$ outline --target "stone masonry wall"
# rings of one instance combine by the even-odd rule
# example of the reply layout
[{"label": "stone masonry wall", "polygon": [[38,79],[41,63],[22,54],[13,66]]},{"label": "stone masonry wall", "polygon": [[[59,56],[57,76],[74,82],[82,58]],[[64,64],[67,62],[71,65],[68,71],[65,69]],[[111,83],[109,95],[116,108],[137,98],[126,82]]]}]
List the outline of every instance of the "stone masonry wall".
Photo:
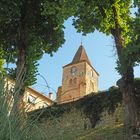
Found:
[{"label": "stone masonry wall", "polygon": [[[89,118],[85,116],[85,115],[82,110],[76,109],[77,108],[73,108],[69,111],[71,112],[66,112],[63,114],[59,116],[61,117],[56,118],[52,116],[51,118],[45,118],[41,119],[40,124],[41,128],[44,130],[47,135],[49,140],[63,140],[61,139],[68,140],[72,140],[76,139],[77,136],[81,134],[86,130],[91,129],[91,124]],[[124,115],[124,108],[121,106],[119,106],[114,113],[109,115],[107,112],[103,112],[102,115],[101,121],[98,122],[96,126],[97,127],[113,126],[119,124],[119,125],[123,123]]]}]

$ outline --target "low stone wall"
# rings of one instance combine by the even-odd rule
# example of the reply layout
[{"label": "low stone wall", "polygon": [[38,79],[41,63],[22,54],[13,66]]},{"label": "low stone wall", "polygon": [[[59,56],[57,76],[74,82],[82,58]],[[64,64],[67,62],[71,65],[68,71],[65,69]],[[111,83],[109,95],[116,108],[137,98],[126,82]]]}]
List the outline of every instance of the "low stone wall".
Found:
[{"label": "low stone wall", "polygon": [[[86,131],[92,129],[92,125],[90,119],[84,114],[83,110],[80,110],[76,108],[73,108],[69,111],[64,113],[59,117],[53,117],[53,116],[49,118],[45,117],[40,120],[39,123],[39,124],[46,134],[49,140],[75,140],[80,135]],[[113,114],[109,114],[106,111],[102,113],[102,116],[100,122],[99,120],[95,127],[97,128],[100,127],[104,127],[118,125],[122,125],[124,118],[124,108],[120,105]]]},{"label": "low stone wall", "polygon": [[119,125],[123,125],[125,121],[125,110],[123,105],[119,105],[116,109],[114,113],[108,114],[108,112],[104,111],[102,114],[101,121],[99,121],[99,123],[95,126],[98,127],[103,127],[110,126]]},{"label": "low stone wall", "polygon": [[44,130],[44,133],[46,133],[49,140],[74,140],[80,135],[86,131],[96,127],[100,127],[113,126],[117,124],[119,125],[123,123],[124,121],[124,108],[122,104],[122,98],[120,92],[118,92],[118,88],[112,91],[114,92],[103,92],[96,95],[95,94],[91,94],[75,102],[73,102],[65,104],[58,105],[54,105],[41,111],[42,110],[40,110],[36,112],[39,116],[38,125],[41,126],[42,130]]},{"label": "low stone wall", "polygon": [[48,118],[43,118],[40,122],[41,128],[46,131],[45,132],[47,135],[49,140],[63,140],[61,139],[68,140],[73,140],[86,129],[87,129],[87,125],[90,129],[90,123],[89,119],[86,118],[84,114],[80,111],[74,108],[69,112],[64,113],[61,117],[55,118],[51,117],[53,118],[46,119]]}]

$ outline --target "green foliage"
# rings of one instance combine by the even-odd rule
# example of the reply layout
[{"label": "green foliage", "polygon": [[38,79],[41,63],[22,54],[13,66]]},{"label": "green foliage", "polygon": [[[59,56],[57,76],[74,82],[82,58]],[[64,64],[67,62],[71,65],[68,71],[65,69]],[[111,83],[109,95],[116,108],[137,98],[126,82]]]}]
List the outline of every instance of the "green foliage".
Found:
[{"label": "green foliage", "polygon": [[2,49],[0,47],[0,72],[3,72],[4,70],[3,66],[4,64],[4,58],[3,60],[4,53]]},{"label": "green foliage", "polygon": [[83,102],[81,99],[80,107],[82,107],[83,108],[86,115],[90,120],[93,128],[94,126],[95,128],[95,124],[96,125],[98,121],[100,121],[102,113],[105,111],[106,111],[110,114],[114,112],[118,106],[118,104],[121,104],[122,102],[122,96],[119,90],[117,89],[119,88],[114,88],[104,92],[99,93],[96,95],[92,94],[84,98],[83,97]]},{"label": "green foliage", "polygon": [[[39,120],[43,119],[44,118],[52,118],[50,119],[58,118],[62,117],[63,114],[67,112],[68,113],[74,108],[75,108],[84,112],[85,116],[90,119],[92,127],[95,127],[97,123],[101,120],[103,111],[104,112],[108,112],[109,115],[114,113],[116,109],[119,105],[122,105],[122,95],[118,87],[112,86],[106,91],[98,92],[98,94],[92,93],[77,101],[69,103],[57,105],[57,104],[52,105],[54,106],[48,107],[46,109],[40,110],[36,111],[29,113],[31,115],[35,113],[36,114],[40,114],[40,111],[42,112],[42,113],[39,118]],[[135,85],[137,101],[140,108],[139,99],[140,101],[140,79],[136,77],[135,81]]]},{"label": "green foliage", "polygon": [[138,7],[136,7],[137,9],[136,13],[135,11],[135,16],[130,24],[132,30],[133,31],[129,34],[131,38],[131,42],[126,46],[128,47],[124,49],[124,58],[130,60],[128,61],[129,65],[135,66],[139,64],[140,62],[140,55],[139,57],[140,51],[140,26],[139,28],[140,22],[140,2],[138,2],[138,0],[136,0],[135,2],[134,0],[134,5]]},{"label": "green foliage", "polygon": [[84,36],[88,33],[95,32],[93,31],[97,30],[106,34],[107,35],[112,35],[114,39],[116,48],[118,54],[117,69],[119,73],[123,75],[127,70],[127,67],[132,67],[136,65],[136,64],[140,62],[140,56],[139,58],[140,50],[140,43],[139,45],[140,39],[139,40],[140,33],[139,29],[140,21],[140,13],[139,6],[140,8],[139,0],[134,0],[134,5],[137,6],[138,10],[135,17],[132,17],[131,14],[130,9],[133,5],[133,1],[131,0],[103,0],[105,1],[99,0],[94,0],[91,2],[83,0],[80,0],[80,1],[76,3],[76,7],[73,21],[73,25],[74,25],[78,32],[83,32]]},{"label": "green foliage", "polygon": [[[118,104],[121,104],[122,102],[122,96],[119,90],[115,87],[114,89],[114,87],[110,89],[109,90],[104,92],[100,92],[97,94],[94,93],[87,96],[77,101],[70,103],[59,105],[54,105],[50,107],[46,108],[46,110],[44,110],[39,119],[44,118],[57,118],[63,116],[61,115],[67,112],[70,112],[72,108],[75,108],[84,112],[85,116],[89,118],[91,122],[92,127],[96,127],[95,126],[99,120],[100,121],[103,112],[106,111],[110,114],[114,112],[118,106]],[[41,110],[37,110],[39,111],[35,111],[35,113],[39,114]],[[31,114],[34,113],[33,111]]]},{"label": "green foliage", "polygon": [[134,4],[135,8],[137,5],[139,9],[140,6],[140,1],[138,0],[134,0]]},{"label": "green foliage", "polygon": [[[43,130],[36,125],[36,121],[31,119],[32,118],[27,118],[25,112],[22,111],[24,110],[20,110],[14,109],[13,104],[12,95],[12,91],[7,89],[9,89],[9,88],[3,85],[7,84],[5,83],[7,82],[3,80],[5,79],[1,73],[0,76],[0,129],[0,140],[41,140],[45,140],[47,139],[46,135],[45,135]],[[39,116],[33,116],[37,118]]]},{"label": "green foliage", "polygon": [[130,135],[129,132],[126,132],[125,128],[121,126],[109,126],[105,127],[101,127],[88,130],[82,133],[76,140],[94,140],[92,139],[97,140],[124,140],[124,139],[130,140],[129,137],[130,139]]},{"label": "green foliage", "polygon": [[[124,36],[129,33],[130,27],[129,29],[129,24],[127,24],[131,18],[130,17],[130,12],[129,10],[131,1],[129,0],[116,0],[112,2],[109,0],[101,1],[101,0],[89,2],[87,1],[82,0],[80,1],[81,5],[77,5],[76,14],[75,12],[74,26],[80,31],[84,32],[85,34],[87,33],[94,32],[95,28],[96,29],[108,35],[111,34],[111,30],[114,29],[115,29],[114,14],[113,16],[112,6],[115,6],[117,10],[118,20],[121,27],[121,31],[122,29],[124,33]],[[127,43],[129,39],[128,39],[126,43]]]},{"label": "green foliage", "polygon": [[[31,111],[28,115],[32,117],[32,119],[36,119],[37,118],[31,116],[35,114],[41,115],[38,118],[39,127],[40,125],[42,129],[49,130],[45,132],[49,134],[49,139],[55,140],[68,139],[68,140],[75,139],[91,139],[95,138],[104,140],[104,138],[109,139],[115,138],[117,140],[117,138],[123,139],[129,137],[130,132],[127,125],[122,127],[124,119],[124,110],[122,98],[122,95],[117,87],[113,86],[106,91],[99,92],[98,94],[92,93],[87,96],[84,97],[77,101],[64,104],[58,104],[60,105],[54,104],[53,106],[42,109],[44,110],[39,110],[32,112]],[[139,79],[135,79],[135,87],[137,92],[139,91],[140,87]],[[137,95],[137,101],[139,101],[139,97]],[[91,129],[92,126],[95,129]]]},{"label": "green foliage", "polygon": [[2,59],[0,59],[0,72],[3,71],[4,60]]},{"label": "green foliage", "polygon": [[[124,102],[129,111],[129,115],[133,126],[133,124],[137,125],[138,123],[136,124],[139,112],[135,113],[133,112],[138,109],[136,109],[136,105],[132,105],[137,103],[133,102],[133,101],[135,97],[134,93],[133,84],[134,77],[133,68],[136,64],[140,62],[140,32],[139,28],[140,18],[139,14],[140,10],[139,1],[134,1],[136,6],[138,6],[138,12],[136,16],[137,17],[132,17],[130,13],[130,9],[132,6],[132,0],[103,0],[105,1],[99,0],[92,0],[92,2],[81,0],[82,5],[77,5],[76,11],[74,17],[75,15],[74,21],[73,23],[78,32],[82,32],[85,34],[93,32],[97,30],[106,34],[107,35],[111,35],[113,36],[118,57],[117,64],[117,69],[119,73],[122,77],[120,81],[121,81],[121,84],[118,83],[119,86],[124,98],[128,98],[130,100],[126,102]],[[127,89],[129,85],[130,89],[128,91]],[[135,115],[136,113],[135,117],[132,117],[134,113]]]},{"label": "green foliage", "polygon": [[12,1],[7,0],[4,0],[0,1],[0,26],[1,30],[0,35],[0,44],[7,54],[5,57],[6,60],[15,63],[19,58],[18,54],[18,50],[21,46],[25,50],[25,54],[26,78],[26,84],[29,85],[35,84],[34,83],[36,79],[35,77],[37,73],[38,60],[41,58],[44,53],[52,54],[57,51],[60,46],[64,43],[64,38],[63,23],[65,19],[67,17],[64,10],[63,1],[57,1],[51,2],[53,1],[37,0],[39,1],[33,0],[26,0],[20,1],[16,0]]}]

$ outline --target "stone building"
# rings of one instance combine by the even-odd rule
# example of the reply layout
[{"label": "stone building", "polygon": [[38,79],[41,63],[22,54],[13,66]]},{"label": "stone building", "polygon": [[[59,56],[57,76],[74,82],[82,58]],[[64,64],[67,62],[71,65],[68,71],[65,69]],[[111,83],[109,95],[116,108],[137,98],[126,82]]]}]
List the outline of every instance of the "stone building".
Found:
[{"label": "stone building", "polygon": [[[25,88],[24,96],[23,97],[24,107],[26,112],[34,111],[35,110],[47,107],[47,106],[51,106],[54,102],[52,99],[52,93],[49,93],[49,96],[47,96],[43,94],[29,86]],[[14,89],[15,83],[15,81],[8,78],[7,78],[5,82],[7,87],[8,87],[8,91],[11,93]],[[10,105],[11,103],[11,107],[12,109],[12,105],[14,101],[12,96],[9,98],[11,98],[10,103],[11,101]]]},{"label": "stone building", "polygon": [[29,112],[34,110],[44,108],[52,105],[54,102],[52,99],[52,93],[49,93],[49,96],[47,96],[34,89],[31,87],[26,87],[26,89],[24,95],[24,100],[23,100],[25,104],[25,109],[26,109],[25,111]]},{"label": "stone building", "polygon": [[82,44],[81,44],[73,59],[71,63],[68,64],[63,67],[63,71],[62,86],[61,85],[58,89],[57,96],[57,101],[59,104],[69,102],[71,102],[79,99],[86,95],[90,94],[92,92],[98,92],[98,79],[99,75],[97,71],[95,70],[91,64],[86,52]]}]

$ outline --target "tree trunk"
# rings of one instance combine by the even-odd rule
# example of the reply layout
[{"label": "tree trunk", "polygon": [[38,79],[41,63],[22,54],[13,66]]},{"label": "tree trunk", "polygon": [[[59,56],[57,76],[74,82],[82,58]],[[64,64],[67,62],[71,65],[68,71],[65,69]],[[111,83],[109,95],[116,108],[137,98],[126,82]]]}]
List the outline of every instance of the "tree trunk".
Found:
[{"label": "tree trunk", "polygon": [[[136,100],[135,93],[134,80],[133,69],[134,68],[130,67],[126,70],[128,70],[126,74],[124,74],[124,75],[117,83],[122,93],[124,102],[125,103],[126,111],[128,115],[128,117],[130,121],[131,126],[135,129],[134,130],[137,128],[139,128],[139,112]],[[137,132],[132,132],[135,133]]]},{"label": "tree trunk", "polygon": [[27,47],[25,43],[25,36],[26,36],[25,34],[26,28],[24,20],[24,18],[23,18],[25,15],[21,18],[21,20],[17,36],[17,44],[16,42],[17,48],[17,61],[16,66],[17,64],[16,71],[16,78],[15,89],[14,102],[16,107],[17,105],[17,108],[23,108],[23,98],[25,90],[25,86],[26,74],[26,49]]},{"label": "tree trunk", "polygon": [[19,23],[19,26],[17,34],[16,42],[17,50],[17,61],[16,65],[17,63],[16,76],[16,82],[15,86],[16,92],[16,96],[19,96],[21,100],[22,99],[25,89],[25,80],[26,76],[25,78],[26,72],[26,49],[27,47],[25,43],[26,37],[26,33],[27,29],[26,24],[26,20],[27,4],[28,6],[27,1],[29,0],[24,0],[22,4],[21,11],[21,15]]},{"label": "tree trunk", "polygon": [[12,109],[13,113],[14,113],[18,112],[24,119],[25,115],[25,111],[24,110],[25,106],[23,100],[25,90],[26,70],[26,50],[27,46],[25,42],[26,40],[26,31],[27,33],[26,20],[27,5],[27,1],[29,0],[24,0],[21,6],[21,12],[20,10],[21,18],[20,16],[19,26],[17,30],[16,42],[17,54],[17,61],[16,66],[17,64],[16,70],[16,74],[15,91],[13,97],[14,101],[13,103],[13,107]]},{"label": "tree trunk", "polygon": [[17,64],[16,75],[16,87],[20,89],[23,87],[24,87],[25,83],[24,85],[25,77],[26,70],[25,65],[25,51],[24,47],[19,47],[18,50]]},{"label": "tree trunk", "polygon": [[[121,67],[121,73],[120,73],[122,77],[117,83],[122,93],[125,106],[128,112],[129,117],[131,121],[131,125],[135,128],[139,128],[140,121],[139,120],[139,114],[137,105],[135,97],[134,79],[134,74],[133,67],[130,63],[129,65],[129,57],[127,61],[123,56],[123,48],[125,47],[124,45],[124,41],[125,41],[122,36],[121,32],[122,30],[119,23],[118,18],[117,10],[115,6],[112,6],[113,16],[114,14],[114,20],[115,28],[111,30],[111,32],[114,38],[118,55],[119,62]],[[113,0],[110,0],[112,4],[113,4]]]}]

